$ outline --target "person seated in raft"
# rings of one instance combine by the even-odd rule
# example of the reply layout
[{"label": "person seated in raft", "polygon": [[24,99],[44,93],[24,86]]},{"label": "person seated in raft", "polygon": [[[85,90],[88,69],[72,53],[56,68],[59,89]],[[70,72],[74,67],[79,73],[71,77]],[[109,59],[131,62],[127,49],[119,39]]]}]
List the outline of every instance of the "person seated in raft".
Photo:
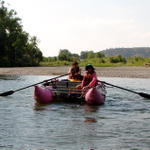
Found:
[{"label": "person seated in raft", "polygon": [[74,62],[73,64],[72,62],[72,67],[70,68],[68,74],[69,72],[69,76],[68,79],[71,80],[80,80],[80,82],[83,78],[83,76],[81,74],[81,69],[79,67],[78,62]]},{"label": "person seated in raft", "polygon": [[79,88],[83,90],[83,91],[87,91],[88,89],[97,85],[97,76],[95,70],[95,69],[91,64],[87,64],[89,65],[86,65],[85,69],[86,71],[83,77],[83,79],[80,85],[77,85],[77,88]]}]

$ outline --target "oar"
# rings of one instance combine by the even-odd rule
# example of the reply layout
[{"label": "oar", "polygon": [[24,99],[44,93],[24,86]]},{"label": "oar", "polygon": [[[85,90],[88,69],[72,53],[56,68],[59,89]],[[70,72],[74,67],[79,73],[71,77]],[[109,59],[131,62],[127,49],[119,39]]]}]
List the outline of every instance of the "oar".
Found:
[{"label": "oar", "polygon": [[108,83],[104,81],[99,81],[98,79],[98,82],[100,82],[104,84],[112,86],[126,91],[131,92],[135,94],[141,95],[140,96],[145,98],[150,99],[150,94],[145,93],[141,92],[137,92],[129,89],[126,89],[126,88],[115,85]]},{"label": "oar", "polygon": [[28,86],[15,90],[5,91],[7,92],[1,93],[0,92],[0,96],[7,96],[19,91],[23,90],[30,87],[43,83],[48,81],[62,77],[68,75],[69,73],[61,75],[60,75],[47,80],[42,81]]}]

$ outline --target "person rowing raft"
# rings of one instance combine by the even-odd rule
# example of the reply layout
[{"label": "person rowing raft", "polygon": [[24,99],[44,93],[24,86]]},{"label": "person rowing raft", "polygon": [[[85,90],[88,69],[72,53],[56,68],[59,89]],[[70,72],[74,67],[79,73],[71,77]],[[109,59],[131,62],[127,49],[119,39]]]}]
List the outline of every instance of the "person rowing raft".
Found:
[{"label": "person rowing raft", "polygon": [[97,85],[97,76],[95,71],[95,67],[94,69],[93,65],[89,64],[85,66],[85,69],[86,71],[83,77],[83,79],[81,83],[82,84],[80,84],[76,87],[79,88],[83,90],[83,91],[87,91],[88,89]]},{"label": "person rowing raft", "polygon": [[70,67],[68,74],[69,72],[69,76],[68,79],[71,80],[78,80],[80,81],[84,78],[83,77],[81,74],[81,70],[79,66],[78,62],[73,62],[72,65],[71,69]]}]

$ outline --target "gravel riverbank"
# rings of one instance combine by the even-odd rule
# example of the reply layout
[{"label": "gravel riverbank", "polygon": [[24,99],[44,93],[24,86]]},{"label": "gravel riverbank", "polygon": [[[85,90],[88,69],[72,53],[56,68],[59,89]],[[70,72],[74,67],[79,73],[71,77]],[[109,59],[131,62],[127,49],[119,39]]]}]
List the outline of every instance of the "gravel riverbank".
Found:
[{"label": "gravel riverbank", "polygon": [[[150,78],[150,67],[95,67],[97,74],[100,77],[119,77],[136,78]],[[69,71],[69,66],[60,66],[58,67],[24,67],[6,68],[0,68],[0,75],[59,75],[64,74]],[[81,66],[82,72],[84,72],[84,68],[82,67]]]}]

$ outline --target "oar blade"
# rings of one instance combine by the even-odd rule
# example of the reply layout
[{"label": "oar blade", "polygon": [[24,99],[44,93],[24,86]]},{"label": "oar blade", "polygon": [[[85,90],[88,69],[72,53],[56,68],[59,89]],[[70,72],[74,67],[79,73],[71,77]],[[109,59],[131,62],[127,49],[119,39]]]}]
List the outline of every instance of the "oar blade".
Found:
[{"label": "oar blade", "polygon": [[150,94],[144,93],[139,93],[139,95],[145,98],[150,99]]},{"label": "oar blade", "polygon": [[139,94],[138,92],[128,89],[126,89],[126,88],[115,85],[108,83],[104,81],[99,81],[98,79],[98,82],[101,82],[107,85],[109,85],[123,90],[134,93],[135,94],[141,95],[140,96],[145,98],[150,99],[150,94],[140,92]]},{"label": "oar blade", "polygon": [[0,96],[6,96],[10,95],[14,93],[14,91],[6,91],[8,92],[1,93]]}]

